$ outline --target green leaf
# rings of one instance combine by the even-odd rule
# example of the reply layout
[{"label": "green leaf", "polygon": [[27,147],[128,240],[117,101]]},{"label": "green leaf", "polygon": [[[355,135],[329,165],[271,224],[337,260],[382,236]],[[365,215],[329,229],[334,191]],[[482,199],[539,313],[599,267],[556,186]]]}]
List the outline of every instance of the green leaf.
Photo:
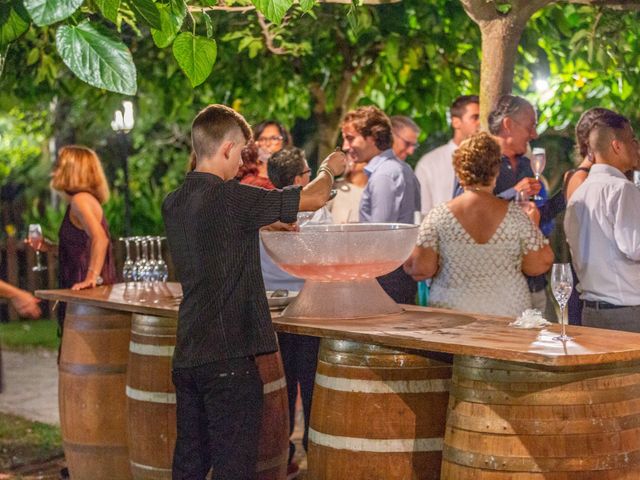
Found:
[{"label": "green leaf", "polygon": [[15,0],[8,3],[0,2],[0,46],[7,45],[15,40],[28,30],[30,20],[27,12],[19,0]]},{"label": "green leaf", "polygon": [[34,64],[39,60],[40,56],[40,51],[38,48],[34,48],[29,51],[29,52],[27,56],[27,65],[30,65],[29,66]]},{"label": "green leaf", "polygon": [[497,1],[495,7],[498,12],[504,15],[508,14],[512,9],[512,5],[509,3],[504,3],[500,2],[499,4]]},{"label": "green leaf", "polygon": [[39,26],[49,25],[65,19],[74,13],[80,6],[84,0],[23,0],[24,6],[28,12],[32,20]]},{"label": "green leaf", "polygon": [[316,0],[300,0],[300,5],[304,13],[311,11],[315,5],[316,4]]},{"label": "green leaf", "polygon": [[130,3],[131,9],[135,12],[137,17],[141,19],[151,27],[161,31],[162,27],[161,20],[161,15],[157,5],[151,0],[132,0]]},{"label": "green leaf", "polygon": [[183,32],[176,37],[173,44],[173,53],[180,67],[189,79],[193,87],[199,85],[205,81],[209,76],[215,63],[217,54],[217,45],[215,40],[196,36],[188,32]]},{"label": "green leaf", "polygon": [[293,0],[252,0],[253,3],[259,12],[260,12],[270,21],[274,23],[280,23],[288,10],[293,4]]},{"label": "green leaf", "polygon": [[183,0],[171,0],[170,4],[159,4],[157,7],[160,13],[161,25],[162,29],[151,29],[151,33],[155,44],[160,48],[164,48],[170,45],[179,31],[184,21],[187,11],[186,5]]},{"label": "green leaf", "polygon": [[57,49],[63,61],[72,72],[79,78],[92,86],[127,95],[134,95],[137,90],[135,66],[130,52],[124,43],[105,28],[96,24],[92,24],[87,20],[76,26],[62,25],[56,32],[56,43]]},{"label": "green leaf", "polygon": [[117,23],[117,18],[118,12],[120,5],[120,0],[95,0],[95,1],[103,16],[107,19],[114,23]]}]

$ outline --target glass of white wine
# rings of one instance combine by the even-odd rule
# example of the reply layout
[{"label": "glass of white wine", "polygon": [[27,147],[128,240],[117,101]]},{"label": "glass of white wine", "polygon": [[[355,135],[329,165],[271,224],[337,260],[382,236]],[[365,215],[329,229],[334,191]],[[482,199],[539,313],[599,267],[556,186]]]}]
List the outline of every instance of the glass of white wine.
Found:
[{"label": "glass of white wine", "polygon": [[[533,148],[532,153],[533,158],[531,164],[534,175],[536,180],[539,181],[541,175],[545,168],[546,164],[546,153],[544,148],[535,147],[537,148]],[[542,197],[537,194],[532,198],[535,200],[542,200]]]},{"label": "glass of white wine", "polygon": [[553,265],[551,273],[551,285],[554,296],[560,307],[561,313],[560,320],[561,328],[561,332],[560,336],[554,337],[553,340],[564,341],[572,340],[566,333],[565,309],[573,288],[573,280],[570,263],[558,263]]}]

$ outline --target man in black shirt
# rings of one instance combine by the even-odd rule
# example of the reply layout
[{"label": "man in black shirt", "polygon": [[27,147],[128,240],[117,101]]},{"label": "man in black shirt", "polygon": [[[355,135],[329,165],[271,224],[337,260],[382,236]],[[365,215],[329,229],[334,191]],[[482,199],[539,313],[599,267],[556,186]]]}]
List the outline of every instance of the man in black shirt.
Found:
[{"label": "man in black shirt", "polygon": [[277,347],[260,268],[258,229],[274,223],[294,224],[298,210],[317,210],[328,200],[334,176],[343,173],[346,158],[340,151],[330,155],[320,168],[318,178],[303,189],[296,187],[270,191],[241,184],[233,180],[241,163],[241,152],[251,135],[251,130],[243,117],[231,109],[221,105],[210,105],[197,115],[192,126],[192,144],[195,155],[195,169],[188,173],[182,186],[168,195],[163,204],[163,213],[169,248],[183,292],[183,300],[180,306],[176,346],[173,361],[173,381],[176,388],[177,414],[177,438],[173,464],[173,480],[203,480],[212,466],[215,479],[243,480],[255,478],[259,429],[262,409],[262,385],[255,363],[255,356],[276,351]]}]

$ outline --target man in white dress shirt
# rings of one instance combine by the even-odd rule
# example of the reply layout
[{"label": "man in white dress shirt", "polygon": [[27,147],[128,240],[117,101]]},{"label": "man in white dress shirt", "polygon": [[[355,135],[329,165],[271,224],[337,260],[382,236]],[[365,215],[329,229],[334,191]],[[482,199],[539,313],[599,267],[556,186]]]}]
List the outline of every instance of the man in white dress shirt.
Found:
[{"label": "man in white dress shirt", "polygon": [[453,131],[453,137],[448,143],[433,150],[424,155],[416,165],[415,172],[421,186],[421,211],[424,216],[434,207],[453,198],[455,185],[455,177],[452,162],[453,154],[463,140],[478,132],[480,127],[479,112],[479,97],[475,95],[465,95],[457,98],[450,108],[451,124]]},{"label": "man in white dress shirt", "polygon": [[595,161],[586,180],[573,194],[568,204],[565,220],[565,228],[575,270],[579,281],[577,288],[583,302],[582,325],[601,328],[640,332],[640,190],[624,176],[626,172],[638,168],[640,162],[639,145],[628,119],[610,110],[601,116],[594,124],[588,136],[589,150]]}]

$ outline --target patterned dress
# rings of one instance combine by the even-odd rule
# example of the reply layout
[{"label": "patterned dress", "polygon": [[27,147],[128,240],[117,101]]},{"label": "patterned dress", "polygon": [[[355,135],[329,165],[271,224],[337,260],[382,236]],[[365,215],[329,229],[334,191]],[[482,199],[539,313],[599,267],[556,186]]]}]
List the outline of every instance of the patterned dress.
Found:
[{"label": "patterned dress", "polygon": [[435,249],[439,256],[439,270],[432,283],[430,294],[430,306],[486,314],[516,317],[531,306],[531,298],[525,277],[521,269],[523,255],[541,248],[548,242],[519,206],[509,202],[507,213],[495,232],[487,243],[477,243],[462,226],[445,203],[432,209],[421,225],[417,244],[422,247]]}]

